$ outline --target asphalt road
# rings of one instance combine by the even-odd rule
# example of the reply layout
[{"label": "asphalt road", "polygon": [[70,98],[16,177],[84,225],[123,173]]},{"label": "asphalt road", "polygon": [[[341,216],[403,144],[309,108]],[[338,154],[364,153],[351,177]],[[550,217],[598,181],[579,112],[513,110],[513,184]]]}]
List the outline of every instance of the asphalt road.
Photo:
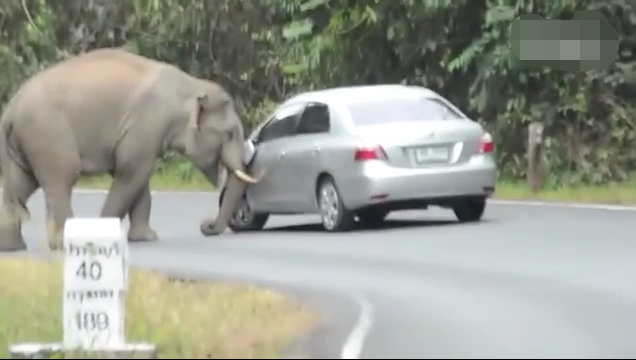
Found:
[{"label": "asphalt road", "polygon": [[[199,220],[216,212],[216,194],[172,194],[154,195],[152,223],[163,238],[160,242],[132,246],[133,265],[155,268],[194,277],[226,277],[264,281],[291,289],[325,314],[328,324],[312,345],[325,358],[636,358],[636,212],[552,207],[490,204],[484,221],[480,224],[456,225],[452,212],[441,210],[405,212],[391,216],[386,229],[330,235],[320,233],[317,216],[272,217],[267,231],[255,234],[231,234],[217,238],[205,238],[199,234]],[[31,249],[36,249],[45,232],[43,223],[44,211],[42,196],[39,192],[29,203],[34,218],[25,230]],[[104,199],[103,194],[75,193],[74,199],[75,216],[96,216]]]}]

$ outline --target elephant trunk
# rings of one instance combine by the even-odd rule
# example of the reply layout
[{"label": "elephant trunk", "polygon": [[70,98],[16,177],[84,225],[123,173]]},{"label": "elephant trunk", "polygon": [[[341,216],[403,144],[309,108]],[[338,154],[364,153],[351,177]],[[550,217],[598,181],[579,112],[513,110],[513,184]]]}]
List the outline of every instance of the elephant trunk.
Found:
[{"label": "elephant trunk", "polygon": [[259,177],[254,177],[246,173],[244,170],[243,160],[244,150],[242,142],[242,138],[236,138],[231,142],[223,145],[221,152],[221,160],[227,169],[229,174],[231,172],[241,181],[248,184],[254,184],[258,182],[263,175],[262,173]]},{"label": "elephant trunk", "polygon": [[245,150],[244,151],[242,132],[238,134],[234,134],[231,141],[222,145],[220,152],[220,161],[227,170],[227,177],[224,188],[224,193],[216,219],[210,222],[207,221],[202,224],[201,229],[204,235],[209,236],[217,235],[224,232],[243,198],[249,184],[256,184],[264,174],[264,170],[257,178],[253,177],[246,173],[243,161]]},{"label": "elephant trunk", "polygon": [[229,173],[227,178],[225,191],[223,197],[219,211],[214,223],[214,227],[212,233],[219,234],[225,231],[236,210],[237,205],[240,203],[247,187],[247,183],[241,180],[233,173]]}]

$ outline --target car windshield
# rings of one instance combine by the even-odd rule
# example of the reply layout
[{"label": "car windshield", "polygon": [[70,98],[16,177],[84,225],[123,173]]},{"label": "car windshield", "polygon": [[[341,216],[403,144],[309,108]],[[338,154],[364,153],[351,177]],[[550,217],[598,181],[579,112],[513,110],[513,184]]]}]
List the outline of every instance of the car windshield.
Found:
[{"label": "car windshield", "polygon": [[372,101],[347,104],[347,106],[352,116],[353,121],[356,126],[362,126],[382,124],[409,121],[419,121],[465,119],[465,116],[449,107],[440,100],[433,98],[396,98],[379,101]]}]

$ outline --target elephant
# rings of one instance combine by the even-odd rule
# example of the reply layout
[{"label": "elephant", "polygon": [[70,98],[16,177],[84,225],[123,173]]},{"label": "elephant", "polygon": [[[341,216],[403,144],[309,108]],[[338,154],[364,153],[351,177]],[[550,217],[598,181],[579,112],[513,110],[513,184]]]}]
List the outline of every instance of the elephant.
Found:
[{"label": "elephant", "polygon": [[220,166],[226,169],[226,194],[216,217],[204,219],[199,229],[205,237],[224,233],[248,185],[259,181],[260,177],[248,174],[244,164],[244,131],[232,98],[222,86],[214,82],[192,76],[173,65],[115,48],[103,48],[73,56],[35,74],[21,85],[7,104],[0,118],[0,161],[4,179],[4,188],[0,212],[0,252],[26,250],[21,227],[24,217],[28,214],[27,201],[37,189],[42,188],[45,196],[47,216],[47,232],[49,248],[58,249],[62,246],[63,230],[66,219],[73,216],[71,197],[73,188],[80,176],[110,175],[113,180],[101,210],[101,217],[129,217],[130,226],[127,236],[129,242],[154,241],[160,239],[149,223],[152,199],[149,184],[155,161],[169,149],[184,155],[216,185]]}]

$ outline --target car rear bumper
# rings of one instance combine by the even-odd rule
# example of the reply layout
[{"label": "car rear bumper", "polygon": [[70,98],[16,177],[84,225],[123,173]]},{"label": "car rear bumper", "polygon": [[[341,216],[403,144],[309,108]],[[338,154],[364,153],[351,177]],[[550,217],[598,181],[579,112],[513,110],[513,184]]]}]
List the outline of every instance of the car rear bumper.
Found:
[{"label": "car rear bumper", "polygon": [[381,162],[371,162],[364,164],[359,173],[338,181],[338,185],[341,191],[344,203],[349,209],[355,209],[378,203],[403,203],[413,200],[424,200],[419,203],[426,203],[427,199],[434,200],[438,199],[477,195],[490,195],[495,188],[497,176],[497,167],[491,157],[481,156],[476,156],[470,161],[462,165],[434,168],[395,168]]}]

